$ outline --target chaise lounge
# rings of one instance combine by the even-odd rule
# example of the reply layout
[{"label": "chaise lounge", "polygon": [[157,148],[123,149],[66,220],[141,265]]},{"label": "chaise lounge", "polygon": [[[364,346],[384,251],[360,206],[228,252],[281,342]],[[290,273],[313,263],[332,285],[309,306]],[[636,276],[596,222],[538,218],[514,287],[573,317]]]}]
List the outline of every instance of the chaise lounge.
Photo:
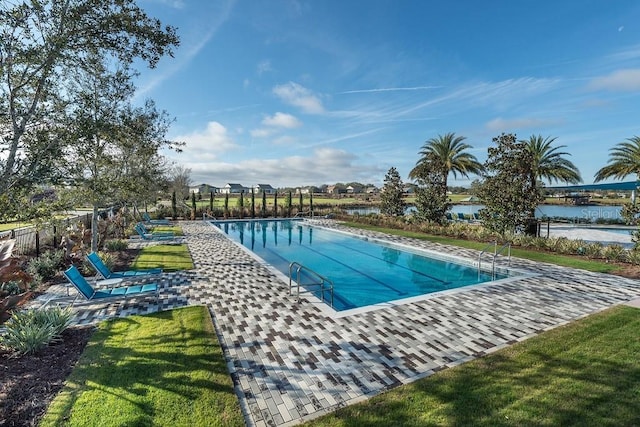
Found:
[{"label": "chaise lounge", "polygon": [[79,294],[83,295],[87,301],[93,301],[111,298],[127,298],[143,296],[154,296],[157,302],[159,298],[159,288],[156,283],[152,283],[137,285],[117,287],[106,289],[94,289],[88,281],[82,275],[76,267],[73,265],[63,272],[68,281],[78,290]]},{"label": "chaise lounge", "polygon": [[162,274],[162,269],[160,268],[137,270],[118,271],[116,272],[111,271],[96,252],[92,252],[86,256],[86,259],[102,278],[106,280],[115,279],[137,279]]}]

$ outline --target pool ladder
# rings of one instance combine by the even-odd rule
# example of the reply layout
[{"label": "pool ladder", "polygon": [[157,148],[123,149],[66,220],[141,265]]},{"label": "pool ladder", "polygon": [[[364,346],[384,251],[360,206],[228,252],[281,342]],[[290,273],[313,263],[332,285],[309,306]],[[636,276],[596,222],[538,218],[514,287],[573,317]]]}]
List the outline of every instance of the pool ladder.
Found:
[{"label": "pool ladder", "polygon": [[498,241],[494,241],[486,246],[480,253],[478,257],[478,277],[480,277],[481,271],[481,265],[482,257],[492,245],[493,246],[492,263],[491,271],[492,279],[495,279],[495,265],[497,256],[500,255],[506,248],[508,251],[508,262],[510,265],[511,255],[511,242],[507,242],[498,249],[497,242]]},{"label": "pool ladder", "polygon": [[313,287],[320,287],[320,297],[323,302],[325,301],[325,291],[329,291],[330,297],[328,301],[331,307],[333,308],[334,296],[334,285],[332,281],[307,267],[295,261],[289,264],[289,295],[293,295],[292,290],[294,285],[292,284],[294,268],[295,269],[296,279],[296,286],[297,300],[299,303],[301,291],[300,289],[301,281],[301,272],[306,272],[308,277],[309,276],[318,280],[304,285],[306,292],[313,292],[308,288]]}]

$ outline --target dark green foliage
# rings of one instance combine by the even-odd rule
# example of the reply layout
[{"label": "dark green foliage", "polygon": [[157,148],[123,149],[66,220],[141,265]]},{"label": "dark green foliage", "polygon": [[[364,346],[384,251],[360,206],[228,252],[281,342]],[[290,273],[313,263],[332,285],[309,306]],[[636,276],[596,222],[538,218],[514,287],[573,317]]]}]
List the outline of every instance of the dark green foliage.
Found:
[{"label": "dark green foliage", "polygon": [[303,210],[303,195],[301,191],[299,194],[299,212],[302,212]]},{"label": "dark green foliage", "polygon": [[452,205],[448,202],[445,166],[432,154],[426,156],[425,161],[419,166],[417,182],[419,184],[415,190],[416,194],[416,206],[417,212],[416,216],[421,220],[442,224],[446,222],[446,214]]},{"label": "dark green foliage", "polygon": [[274,217],[276,217],[277,219],[278,213],[278,196],[276,192],[274,195]]},{"label": "dark green foliage", "polygon": [[524,141],[516,141],[516,135],[504,133],[492,139],[495,146],[488,148],[488,158],[484,165],[483,182],[477,187],[477,195],[486,207],[479,212],[485,227],[504,236],[508,234],[524,230],[532,219],[531,214],[544,199],[540,184],[530,178],[534,173],[533,167],[534,163],[533,155]]},{"label": "dark green foliage", "polygon": [[171,202],[172,212],[172,217],[175,221],[177,218],[177,204],[176,191],[173,191],[172,194]]},{"label": "dark green foliage", "polygon": [[264,219],[266,216],[266,204],[267,206],[266,192],[263,191],[262,194],[262,200],[261,211],[261,215]]},{"label": "dark green foliage", "polygon": [[225,193],[224,204],[224,218],[228,218],[229,216],[229,194],[227,193]]},{"label": "dark green foliage", "polygon": [[192,206],[192,211],[191,216],[192,220],[195,219],[196,215],[196,211],[197,207],[196,202],[196,196],[195,192],[192,192],[191,198]]},{"label": "dark green foliage", "polygon": [[212,213],[214,209],[214,195],[213,190],[211,193],[210,191],[209,208],[210,212]]},{"label": "dark green foliage", "polygon": [[255,191],[252,190],[251,195],[251,218],[255,218],[255,212],[256,214],[255,207]]},{"label": "dark green foliage", "polygon": [[243,189],[240,193],[239,200],[238,198],[239,217],[242,218],[244,217],[244,193]]},{"label": "dark green foliage", "polygon": [[404,185],[399,173],[395,167],[391,167],[384,178],[384,184],[381,193],[381,212],[383,215],[396,216],[400,216],[404,215],[405,207],[405,202],[403,198]]},{"label": "dark green foliage", "polygon": [[287,212],[287,216],[290,217],[291,217],[292,209],[292,193],[290,190],[287,194],[285,203],[286,203]]},{"label": "dark green foliage", "polygon": [[[621,216],[624,220],[626,224],[631,225],[638,225],[640,221],[639,222],[640,209],[640,205],[635,203],[625,203],[621,210]],[[637,229],[631,232],[631,238],[634,243],[636,250],[640,249],[640,230]]]}]

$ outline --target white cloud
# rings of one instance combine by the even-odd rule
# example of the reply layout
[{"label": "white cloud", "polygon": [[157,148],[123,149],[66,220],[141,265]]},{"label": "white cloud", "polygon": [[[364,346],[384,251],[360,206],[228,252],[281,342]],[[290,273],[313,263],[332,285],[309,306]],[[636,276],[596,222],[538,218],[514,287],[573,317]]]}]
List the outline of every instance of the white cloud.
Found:
[{"label": "white cloud", "polygon": [[208,123],[205,129],[201,131],[195,131],[191,133],[183,135],[179,135],[174,138],[177,141],[184,141],[186,144],[183,151],[183,156],[188,157],[192,156],[199,158],[205,154],[215,159],[218,155],[237,148],[236,144],[228,134],[227,130],[223,125],[218,122],[213,121]]},{"label": "white cloud", "polygon": [[273,69],[270,61],[268,60],[263,60],[258,64],[257,68],[257,72],[260,77],[263,73],[273,71]]},{"label": "white cloud", "polygon": [[286,128],[290,129],[300,127],[302,124],[297,118],[289,114],[278,112],[274,115],[265,117],[261,124],[266,126]]},{"label": "white cloud", "polygon": [[623,69],[615,71],[608,75],[595,78],[589,83],[588,88],[594,90],[625,91],[640,91],[640,69]]},{"label": "white cloud", "polygon": [[258,183],[268,183],[275,187],[317,185],[354,181],[367,182],[374,182],[379,181],[386,171],[383,167],[374,165],[357,165],[358,156],[345,150],[329,148],[321,148],[311,152],[309,156],[293,156],[281,158],[254,158],[231,163],[224,162],[190,163],[184,165],[192,170],[191,178],[195,182],[204,182],[213,185],[223,185],[227,182],[237,182],[248,186]]},{"label": "white cloud", "polygon": [[319,97],[312,93],[312,91],[294,82],[290,82],[286,84],[275,86],[273,89],[273,93],[286,103],[301,108],[304,112],[314,114],[320,114],[324,112],[324,108]]},{"label": "white cloud", "polygon": [[272,135],[274,131],[273,129],[259,128],[261,129],[255,129],[250,131],[250,135],[255,138],[264,138]]},{"label": "white cloud", "polygon": [[509,132],[515,129],[521,129],[539,127],[547,127],[554,124],[558,124],[560,121],[546,119],[528,118],[521,118],[505,119],[498,117],[486,123],[485,126],[488,130],[504,132]]}]

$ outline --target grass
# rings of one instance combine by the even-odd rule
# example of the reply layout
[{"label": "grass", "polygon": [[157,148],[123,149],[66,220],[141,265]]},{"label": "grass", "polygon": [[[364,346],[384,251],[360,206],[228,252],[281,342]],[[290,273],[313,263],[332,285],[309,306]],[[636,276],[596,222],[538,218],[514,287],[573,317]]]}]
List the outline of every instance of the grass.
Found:
[{"label": "grass", "polygon": [[640,425],[640,366],[637,361],[640,353],[640,341],[636,338],[640,323],[640,310],[629,307],[617,307],[538,336],[495,353],[376,396],[365,402],[347,407],[304,425],[315,426],[436,426],[463,425],[486,426],[549,426],[554,425],[603,426]]},{"label": "grass", "polygon": [[[599,261],[586,259],[581,257],[564,255],[553,253],[523,249],[513,247],[511,251],[512,256],[539,262],[549,263],[557,265],[601,273],[614,273],[621,269],[617,265]],[[458,239],[442,236],[429,235],[424,233],[414,232],[351,222],[343,223],[349,227],[377,231],[393,235],[413,238],[448,245],[478,250],[486,249],[487,243]]]},{"label": "grass", "polygon": [[244,426],[244,421],[207,307],[200,306],[167,311],[145,316],[133,316],[101,323],[94,334],[60,394],[53,400],[40,426],[132,426],[137,425],[180,426]]},{"label": "grass", "polygon": [[191,256],[189,251],[187,245],[183,244],[178,245],[172,244],[162,244],[160,245],[147,246],[143,248],[138,256],[131,265],[131,269],[144,269],[161,268],[165,271],[189,270],[194,268]]}]

